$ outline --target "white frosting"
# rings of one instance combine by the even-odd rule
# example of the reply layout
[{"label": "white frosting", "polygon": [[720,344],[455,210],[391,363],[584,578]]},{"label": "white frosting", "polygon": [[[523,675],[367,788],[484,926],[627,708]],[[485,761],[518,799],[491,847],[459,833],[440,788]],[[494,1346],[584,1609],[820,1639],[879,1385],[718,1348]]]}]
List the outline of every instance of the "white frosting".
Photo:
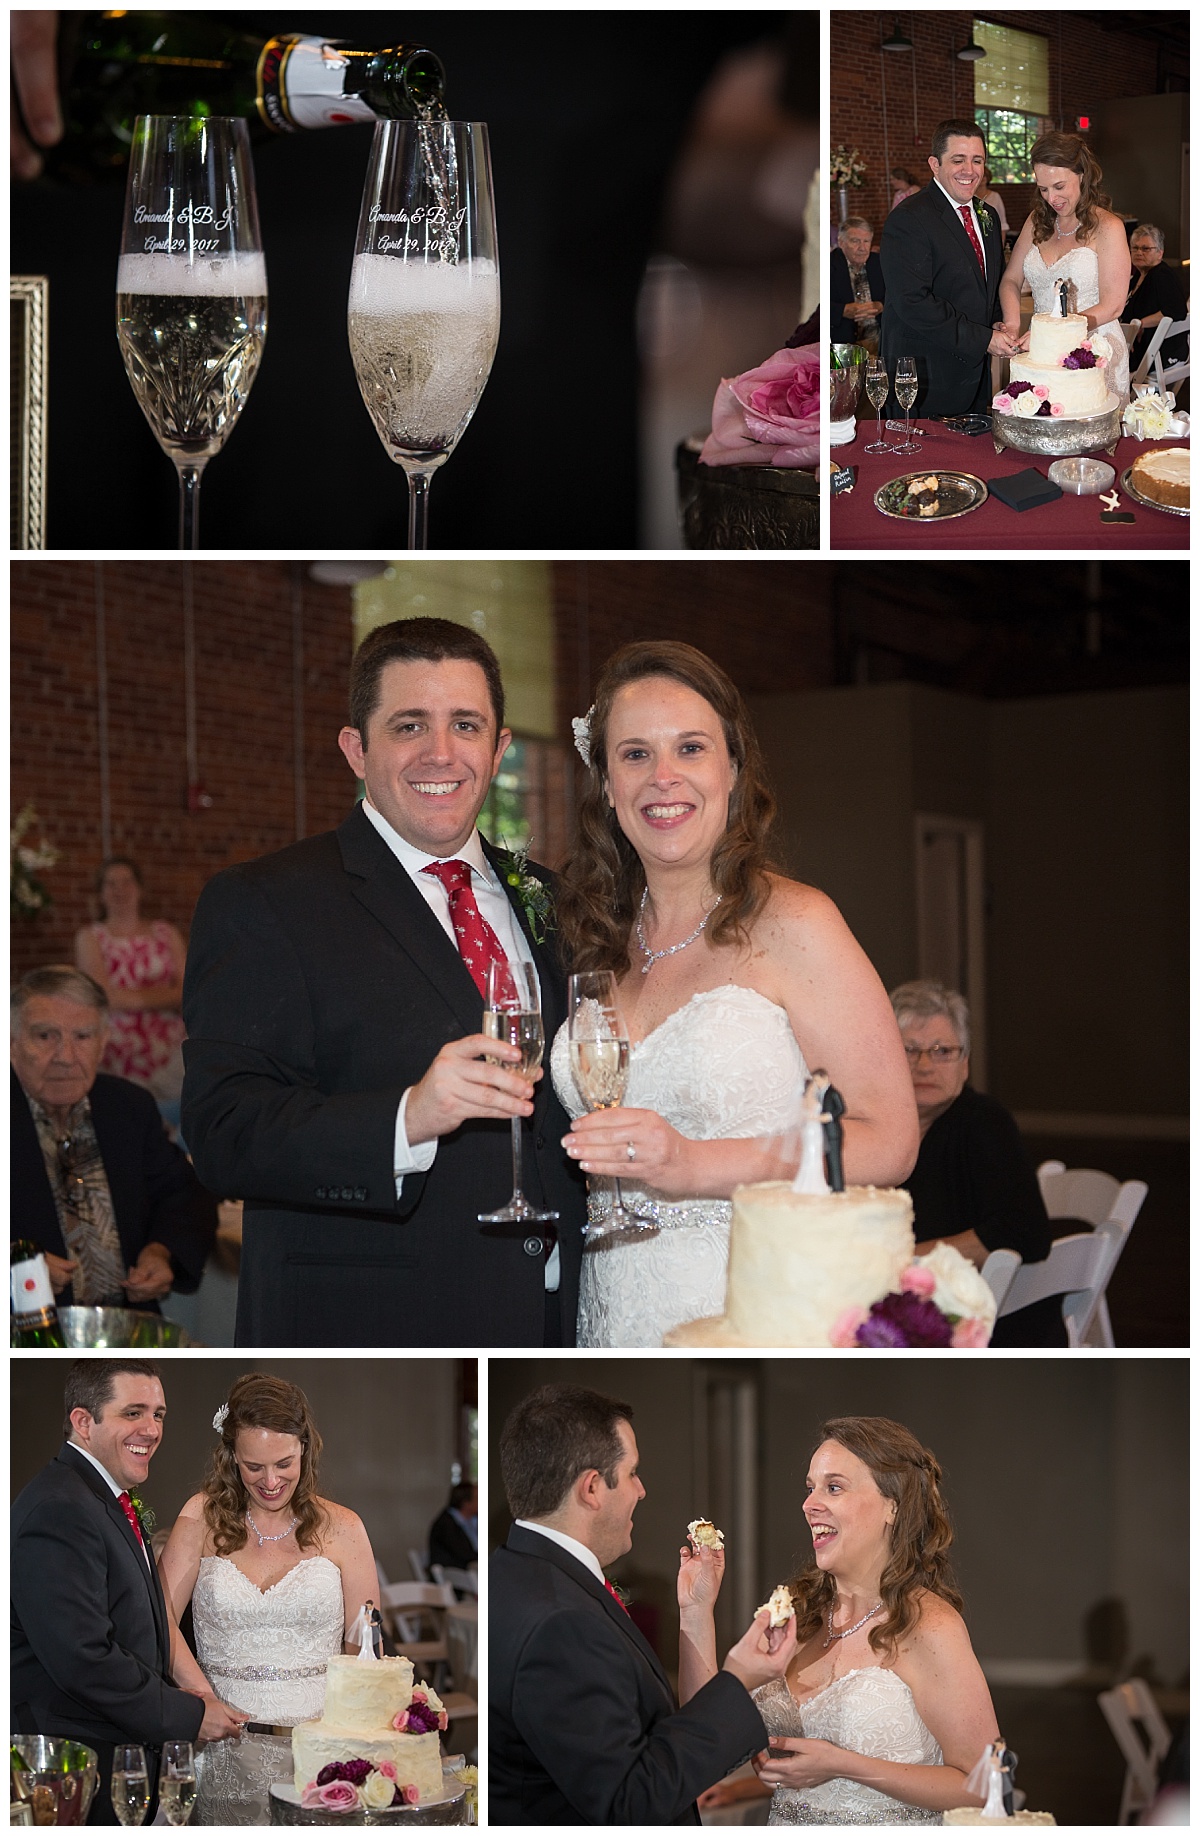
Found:
[{"label": "white frosting", "polygon": [[1029,323],[1029,361],[1038,366],[1060,366],[1064,357],[1077,348],[1089,337],[1086,314],[1071,314],[1064,317],[1043,313],[1035,313]]},{"label": "white frosting", "polygon": [[1054,1825],[1057,1821],[1051,1813],[1020,1811],[1010,1818],[985,1818],[981,1810],[963,1808],[944,1812],[942,1818],[943,1825],[960,1825],[985,1827],[1001,1829],[1018,1825]]},{"label": "white frosting", "polygon": [[407,1708],[412,1695],[414,1672],[412,1662],[404,1657],[383,1658],[368,1662],[354,1657],[339,1654],[330,1660],[327,1671],[323,1719],[341,1728],[369,1735],[388,1727],[396,1715]]},{"label": "white frosting", "polygon": [[362,1758],[377,1767],[382,1760],[395,1764],[397,1785],[416,1785],[421,1801],[440,1794],[442,1787],[440,1739],[436,1731],[419,1735],[394,1730],[392,1719],[409,1706],[413,1691],[413,1665],[407,1658],[386,1658],[369,1662],[341,1654],[328,1660],[324,1713],[319,1720],[299,1724],[293,1729],[292,1742],[295,1786],[301,1792],[326,1765]]},{"label": "white frosting", "polygon": [[1190,486],[1190,450],[1185,448],[1171,448],[1142,455],[1135,461],[1134,470],[1136,477],[1148,476],[1161,482],[1186,486]]}]

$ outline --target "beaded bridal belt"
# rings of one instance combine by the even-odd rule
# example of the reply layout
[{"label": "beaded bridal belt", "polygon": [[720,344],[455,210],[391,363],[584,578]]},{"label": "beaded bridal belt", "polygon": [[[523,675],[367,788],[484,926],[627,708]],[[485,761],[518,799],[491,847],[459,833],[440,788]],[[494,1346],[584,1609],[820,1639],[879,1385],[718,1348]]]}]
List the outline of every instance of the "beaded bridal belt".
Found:
[{"label": "beaded bridal belt", "polygon": [[314,1666],[294,1669],[286,1669],[268,1665],[231,1668],[209,1664],[205,1668],[209,1673],[238,1681],[290,1681],[305,1678],[326,1675],[327,1663]]},{"label": "beaded bridal belt", "polygon": [[[638,1217],[654,1222],[661,1231],[695,1228],[729,1227],[732,1208],[730,1201],[717,1199],[674,1201],[658,1200],[625,1184],[622,1189],[626,1207]],[[596,1223],[606,1219],[611,1208],[612,1198],[610,1192],[589,1193],[588,1202],[589,1222]]]}]

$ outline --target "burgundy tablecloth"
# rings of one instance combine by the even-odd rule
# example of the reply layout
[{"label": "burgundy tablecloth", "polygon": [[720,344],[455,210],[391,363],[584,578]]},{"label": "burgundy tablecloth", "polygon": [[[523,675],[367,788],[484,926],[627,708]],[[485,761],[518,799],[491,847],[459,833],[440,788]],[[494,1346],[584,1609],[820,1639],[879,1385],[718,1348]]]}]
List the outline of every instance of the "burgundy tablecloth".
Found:
[{"label": "burgundy tablecloth", "polygon": [[[1133,524],[1103,524],[1099,497],[1066,494],[1051,503],[1020,512],[1009,508],[991,494],[979,509],[956,519],[923,523],[886,517],[873,505],[874,492],[891,478],[927,467],[963,470],[987,482],[1034,466],[1045,475],[1052,460],[1004,449],[997,456],[991,434],[964,437],[930,421],[922,421],[921,453],[905,456],[864,454],[863,447],[875,438],[875,417],[861,419],[855,442],[831,449],[831,460],[856,471],[854,492],[835,496],[830,506],[832,549],[902,549],[908,552],[987,549],[1016,553],[1031,549],[1081,549],[1093,554],[1143,549],[1188,549],[1191,519],[1140,506],[1121,490],[1119,509],[1133,511]],[[1122,438],[1112,461],[1104,451],[1093,456],[1116,465],[1116,489],[1123,472],[1142,451],[1186,444],[1179,438],[1152,443]]]}]

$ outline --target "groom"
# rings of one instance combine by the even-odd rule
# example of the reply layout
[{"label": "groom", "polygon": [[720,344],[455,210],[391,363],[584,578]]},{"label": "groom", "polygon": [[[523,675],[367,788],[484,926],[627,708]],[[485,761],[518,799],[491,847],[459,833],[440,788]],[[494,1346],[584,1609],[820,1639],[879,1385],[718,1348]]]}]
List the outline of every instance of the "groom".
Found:
[{"label": "groom", "polygon": [[64,1397],[66,1439],[56,1458],[24,1488],[13,1505],[11,1525],[11,1685],[13,1725],[19,1733],[69,1737],[96,1750],[101,1776],[89,1822],[115,1824],[110,1795],[114,1743],[135,1742],[145,1747],[152,1789],[157,1769],[157,1750],[165,1740],[214,1740],[238,1733],[245,1718],[215,1699],[172,1687],[170,1625],[153,1555],[131,1496],[146,1480],[151,1459],[162,1439],[165,1402],[157,1367],[144,1361],[95,1358],[74,1362],[68,1371]]},{"label": "groom", "polygon": [[[438,618],[417,618],[376,627],[357,650],[350,677],[350,718],[338,741],[366,796],[338,829],[219,874],[202,891],[192,926],[185,983],[184,1131],[206,1189],[245,1201],[236,1342],[249,1345],[514,1346],[573,1344],[584,1209],[583,1181],[560,1147],[569,1125],[546,1075],[532,1086],[513,1071],[520,1052],[482,1037],[487,961],[532,964],[538,976],[547,1049],[566,1012],[546,889],[539,877],[485,843],[475,824],[510,741],[497,657],[473,630]],[[559,1214],[556,1227],[531,1222],[481,1225],[477,1215],[501,1208],[513,1188],[510,1117],[521,1117],[523,1187],[535,1207]]]},{"label": "groom", "polygon": [[724,1666],[679,1709],[664,1668],[602,1572],[632,1546],[632,1513],[646,1492],[638,1475],[638,1451],[628,1405],[574,1385],[548,1385],[527,1396],[507,1418],[499,1444],[503,1482],[515,1522],[490,1567],[490,1821],[510,1825],[651,1825],[700,1823],[695,1798],[768,1743],[765,1727],[748,1691],[782,1675],[796,1650],[794,1622],[775,1652],[761,1650],[767,1638],[757,1621],[727,1655]]},{"label": "groom", "polygon": [[915,358],[919,382],[914,412],[954,416],[987,409],[991,396],[989,355],[1011,355],[1016,343],[997,321],[999,285],[1006,259],[997,214],[974,198],[983,180],[986,152],[980,129],[970,119],[949,119],[936,128],[928,162],[933,178],[925,189],[904,200],[888,214],[881,237],[880,256],[885,282],[880,354],[891,375],[900,357]]}]

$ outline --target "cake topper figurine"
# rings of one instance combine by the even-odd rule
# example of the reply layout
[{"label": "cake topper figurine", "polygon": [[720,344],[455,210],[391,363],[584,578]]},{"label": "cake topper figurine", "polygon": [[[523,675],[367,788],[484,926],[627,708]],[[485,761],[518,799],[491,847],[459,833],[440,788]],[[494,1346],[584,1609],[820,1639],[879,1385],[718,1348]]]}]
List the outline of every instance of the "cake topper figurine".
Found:
[{"label": "cake topper figurine", "polygon": [[986,1798],[981,1813],[984,1821],[1012,1819],[1014,1812],[1013,1783],[1018,1757],[1015,1752],[1007,1748],[1003,1736],[998,1736],[985,1751],[977,1765],[965,1780],[966,1789],[973,1794]]},{"label": "cake topper figurine", "polygon": [[840,1094],[832,1084],[827,1073],[819,1069],[813,1072],[813,1083],[818,1095],[821,1107],[825,1161],[829,1188],[833,1193],[845,1192],[843,1156],[843,1132],[841,1121],[846,1106]]},{"label": "cake topper figurine", "polygon": [[359,1640],[358,1659],[366,1661],[374,1661],[382,1655],[381,1649],[377,1649],[377,1644],[382,1647],[382,1623],[381,1616],[373,1601],[369,1598],[362,1607],[351,1628],[350,1638]]},{"label": "cake topper figurine", "polygon": [[1060,316],[1064,318],[1070,316],[1069,295],[1070,281],[1064,278],[1058,285],[1059,309]]},{"label": "cake topper figurine", "polygon": [[814,1195],[828,1195],[830,1188],[825,1176],[825,1146],[824,1125],[828,1118],[822,1108],[821,1096],[816,1077],[808,1082],[801,1104],[801,1135],[802,1149],[800,1166],[792,1185],[793,1192]]}]

